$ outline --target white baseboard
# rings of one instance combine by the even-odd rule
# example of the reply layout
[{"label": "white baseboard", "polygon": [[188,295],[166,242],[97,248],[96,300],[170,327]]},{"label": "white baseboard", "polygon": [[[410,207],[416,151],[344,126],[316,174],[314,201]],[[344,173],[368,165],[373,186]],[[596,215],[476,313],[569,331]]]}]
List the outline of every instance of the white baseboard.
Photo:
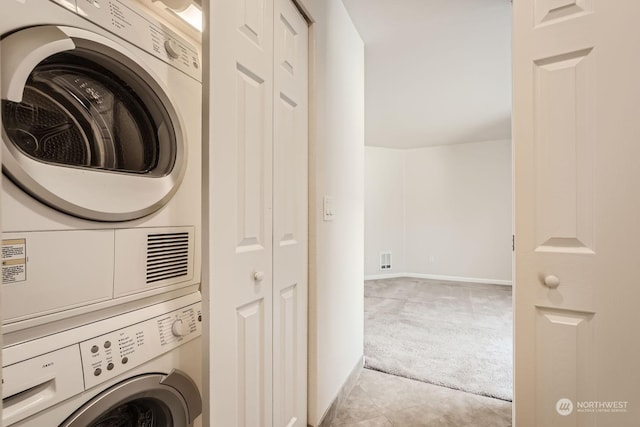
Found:
[{"label": "white baseboard", "polygon": [[407,277],[408,278],[419,278],[435,280],[453,281],[486,284],[492,284],[508,286],[512,286],[512,280],[507,280],[478,278],[454,276],[414,273],[394,273],[392,274],[382,274],[365,276],[365,280],[387,279]]},{"label": "white baseboard", "polygon": [[388,279],[397,278],[408,277],[407,274],[403,273],[386,273],[388,274],[384,274],[368,275],[364,276],[364,280]]}]

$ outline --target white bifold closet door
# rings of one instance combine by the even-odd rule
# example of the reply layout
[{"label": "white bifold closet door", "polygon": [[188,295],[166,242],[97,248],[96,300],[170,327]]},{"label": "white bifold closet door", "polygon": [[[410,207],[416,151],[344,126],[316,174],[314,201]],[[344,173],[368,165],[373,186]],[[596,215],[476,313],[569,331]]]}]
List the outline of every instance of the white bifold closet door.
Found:
[{"label": "white bifold closet door", "polygon": [[275,0],[274,39],[274,62],[273,221],[273,401],[274,427],[306,427],[307,389],[307,339],[308,191],[308,29],[306,21],[290,0]]},{"label": "white bifold closet door", "polygon": [[307,245],[308,141],[307,120],[308,28],[304,19],[290,0],[218,0],[211,3],[209,42],[210,73],[209,116],[208,196],[210,200],[209,229],[209,353],[209,424],[214,427],[289,427],[306,425],[307,385]]}]

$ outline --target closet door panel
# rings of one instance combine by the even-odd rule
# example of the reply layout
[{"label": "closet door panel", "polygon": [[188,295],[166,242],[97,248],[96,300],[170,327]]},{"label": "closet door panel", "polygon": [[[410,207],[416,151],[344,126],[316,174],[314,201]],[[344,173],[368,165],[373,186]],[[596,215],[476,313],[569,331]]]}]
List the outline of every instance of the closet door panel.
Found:
[{"label": "closet door panel", "polygon": [[212,91],[208,94],[210,108],[208,197],[209,201],[210,292],[209,296],[210,334],[208,346],[210,354],[210,402],[209,425],[235,427],[270,427],[273,421],[272,346],[272,313],[273,304],[272,275],[272,245],[273,89],[273,2],[268,0],[219,0],[211,12],[210,55],[211,70],[209,76]]},{"label": "closet door panel", "polygon": [[305,20],[290,0],[276,0],[274,15],[274,160],[273,195],[274,199],[273,246],[273,257],[274,315],[273,319],[274,357],[273,373],[274,387],[274,427],[306,427],[307,365],[307,300],[308,164],[308,28]]}]

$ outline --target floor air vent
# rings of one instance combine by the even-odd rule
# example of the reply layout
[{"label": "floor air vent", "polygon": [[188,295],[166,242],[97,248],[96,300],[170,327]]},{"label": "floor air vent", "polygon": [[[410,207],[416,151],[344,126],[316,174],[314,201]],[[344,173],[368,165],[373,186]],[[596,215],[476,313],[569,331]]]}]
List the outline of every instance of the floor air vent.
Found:
[{"label": "floor air vent", "polygon": [[188,274],[189,248],[189,232],[181,232],[179,233],[149,234],[147,238],[147,258],[146,283],[152,283],[168,279],[184,276]]}]

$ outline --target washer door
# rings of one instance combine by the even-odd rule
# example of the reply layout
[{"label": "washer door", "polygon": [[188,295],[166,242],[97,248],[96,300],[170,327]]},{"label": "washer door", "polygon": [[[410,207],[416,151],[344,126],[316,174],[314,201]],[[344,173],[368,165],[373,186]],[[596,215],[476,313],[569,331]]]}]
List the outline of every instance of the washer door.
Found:
[{"label": "washer door", "polygon": [[109,389],[87,403],[63,423],[59,427],[190,427],[201,412],[201,397],[196,386],[188,376],[175,369],[170,375],[150,374],[132,378],[121,383]]},{"label": "washer door", "polygon": [[49,206],[75,216],[98,221],[125,221],[148,215],[166,204],[178,188],[185,171],[186,145],[179,118],[160,80],[143,67],[140,60],[112,40],[85,30],[69,27],[42,26],[28,28],[9,35],[0,42],[2,75],[3,171],[21,188]]}]

